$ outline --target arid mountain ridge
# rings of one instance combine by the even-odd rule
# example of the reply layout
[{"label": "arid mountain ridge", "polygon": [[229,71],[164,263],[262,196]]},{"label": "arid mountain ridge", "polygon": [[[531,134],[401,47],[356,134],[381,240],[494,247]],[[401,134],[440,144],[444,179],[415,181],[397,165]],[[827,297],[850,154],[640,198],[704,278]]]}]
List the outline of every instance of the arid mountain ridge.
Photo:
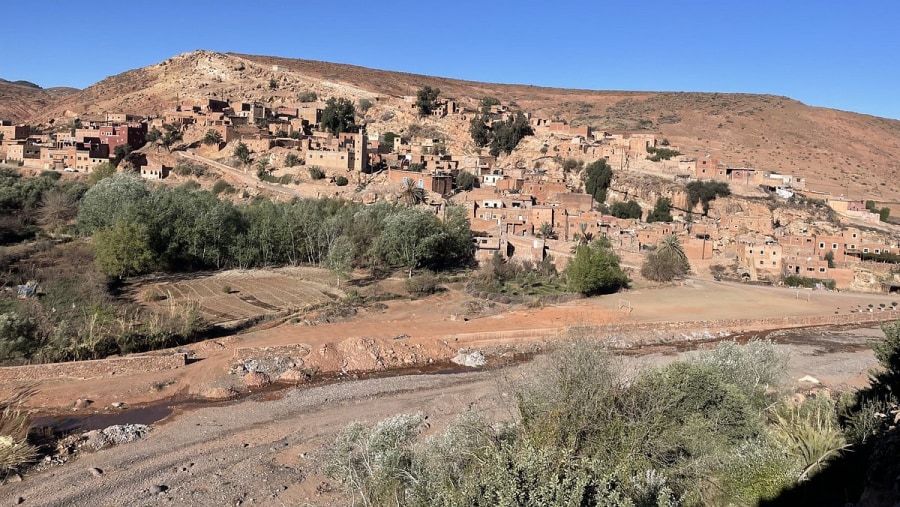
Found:
[{"label": "arid mountain ridge", "polygon": [[[900,187],[894,183],[900,178],[900,121],[806,105],[789,98],[770,95],[723,93],[595,91],[484,83],[372,69],[350,65],[274,57],[196,51],[176,56],[152,66],[113,75],[82,91],[62,95],[0,82],[0,116],[38,125],[76,115],[122,112],[148,115],[162,111],[177,98],[211,98],[293,104],[300,92],[315,91],[322,100],[330,96],[371,99],[378,111],[409,106],[401,99],[426,85],[441,88],[442,95],[474,108],[477,101],[488,95],[531,112],[534,116],[590,125],[594,130],[659,132],[688,157],[715,156],[732,167],[752,167],[805,177],[810,188],[853,197],[889,201],[900,200]],[[278,88],[272,91],[268,83],[275,78]],[[369,117],[377,129],[379,117]]]}]

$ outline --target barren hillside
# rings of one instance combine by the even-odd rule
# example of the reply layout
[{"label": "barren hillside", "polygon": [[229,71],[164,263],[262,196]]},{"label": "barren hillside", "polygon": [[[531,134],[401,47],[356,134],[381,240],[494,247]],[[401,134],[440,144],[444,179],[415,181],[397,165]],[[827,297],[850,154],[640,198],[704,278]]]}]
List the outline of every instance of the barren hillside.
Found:
[{"label": "barren hillside", "polygon": [[[79,93],[62,98],[30,118],[36,124],[63,117],[66,110],[82,114],[117,110],[140,114],[157,113],[178,97],[261,100],[271,104],[294,103],[299,92],[314,91],[323,99],[333,95],[369,99],[376,103],[376,110],[400,106],[399,97],[413,95],[423,84],[441,88],[443,96],[474,104],[474,100],[490,96],[514,103],[539,117],[564,119],[574,124],[588,124],[599,130],[646,130],[660,133],[690,157],[714,155],[733,167],[746,166],[790,173],[808,178],[810,188],[882,200],[900,200],[900,187],[894,184],[900,176],[900,165],[895,156],[900,150],[900,121],[809,106],[788,98],[766,95],[707,93],[594,91],[482,83],[370,69],[355,66],[303,60],[198,51],[173,57],[159,64],[110,77]],[[7,108],[20,105],[0,97],[0,104]],[[274,78],[278,87],[271,89],[269,83]],[[448,125],[448,131],[461,130]]]},{"label": "barren hillside", "polygon": [[26,121],[38,112],[53,105],[61,98],[79,92],[73,88],[57,88],[43,89],[7,81],[0,79],[0,120],[9,120],[15,123]]}]

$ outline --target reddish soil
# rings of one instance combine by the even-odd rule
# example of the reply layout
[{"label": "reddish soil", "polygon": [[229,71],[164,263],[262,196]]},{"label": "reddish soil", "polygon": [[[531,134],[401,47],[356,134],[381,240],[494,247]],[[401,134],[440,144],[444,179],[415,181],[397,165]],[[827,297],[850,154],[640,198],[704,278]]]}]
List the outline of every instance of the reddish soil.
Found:
[{"label": "reddish soil", "polygon": [[[198,397],[214,388],[242,387],[237,376],[227,373],[237,361],[236,357],[256,357],[259,347],[297,346],[299,366],[320,373],[351,371],[375,371],[447,360],[463,348],[494,349],[507,346],[520,347],[555,339],[566,334],[569,327],[618,323],[625,332],[630,326],[655,322],[708,321],[719,319],[758,319],[797,315],[831,315],[890,301],[884,296],[826,292],[799,292],[783,288],[762,287],[697,279],[684,286],[636,290],[615,295],[579,300],[550,307],[532,308],[498,305],[477,315],[470,312],[480,302],[459,291],[451,291],[417,301],[399,300],[388,302],[385,308],[364,310],[343,322],[315,325],[283,324],[238,335],[198,343],[184,349],[193,355],[194,361],[180,369],[142,373],[120,378],[102,378],[77,381],[43,380],[36,383],[37,394],[28,401],[32,407],[68,409],[77,398],[90,398],[98,409],[119,401],[134,405],[172,397]],[[633,309],[630,314],[618,308],[624,299]],[[3,386],[6,391],[19,386]]]}]

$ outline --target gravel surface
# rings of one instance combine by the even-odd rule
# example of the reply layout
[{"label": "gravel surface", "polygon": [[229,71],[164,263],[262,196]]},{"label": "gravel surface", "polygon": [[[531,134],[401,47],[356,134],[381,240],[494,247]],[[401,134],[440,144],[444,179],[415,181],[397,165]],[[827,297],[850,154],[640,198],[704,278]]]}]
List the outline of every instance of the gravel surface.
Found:
[{"label": "gravel surface", "polygon": [[59,506],[88,505],[106,506],[186,505],[201,506],[252,505],[341,505],[347,503],[329,490],[336,489],[317,475],[311,459],[322,444],[332,439],[336,431],[354,420],[373,422],[399,412],[423,412],[434,423],[442,424],[469,407],[489,409],[498,407],[497,380],[501,373],[491,371],[448,375],[410,376],[344,382],[320,387],[290,390],[281,399],[270,401],[245,401],[198,409],[173,417],[156,428],[142,440],[82,455],[67,464],[26,476],[24,481],[0,486],[0,498],[24,499],[23,505]]},{"label": "gravel surface", "polygon": [[[216,403],[173,414],[139,440],[78,455],[67,463],[25,475],[24,480],[0,486],[0,504],[52,506],[92,505],[137,506],[162,505],[219,506],[238,505],[347,505],[334,484],[316,472],[315,456],[323,444],[332,440],[337,431],[354,421],[375,422],[398,413],[421,413],[428,417],[429,433],[440,431],[454,417],[470,408],[496,419],[510,418],[509,398],[504,395],[504,378],[515,375],[525,365],[467,373],[404,376],[345,381],[317,387],[288,388],[280,398],[268,393],[268,398]],[[876,363],[865,342],[881,336],[877,326],[859,329],[785,331],[770,334],[791,354],[790,376],[797,389],[817,387],[797,380],[808,374],[829,388],[851,388],[865,384],[867,371]],[[662,351],[637,357],[622,357],[629,369],[663,364],[695,352],[679,354]]]}]

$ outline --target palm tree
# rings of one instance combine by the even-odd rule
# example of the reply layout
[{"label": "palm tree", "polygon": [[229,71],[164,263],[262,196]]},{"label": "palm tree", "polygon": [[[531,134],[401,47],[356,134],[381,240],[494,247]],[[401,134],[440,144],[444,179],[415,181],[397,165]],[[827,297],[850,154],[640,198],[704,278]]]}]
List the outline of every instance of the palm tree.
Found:
[{"label": "palm tree", "polygon": [[207,132],[202,141],[203,144],[209,146],[215,145],[219,145],[222,141],[222,137],[221,133],[215,130],[210,129]]},{"label": "palm tree", "polygon": [[558,236],[554,230],[553,225],[547,222],[544,222],[540,224],[538,235],[546,239],[557,239]]},{"label": "palm tree", "polygon": [[593,233],[587,231],[587,223],[583,222],[579,224],[580,233],[575,233],[575,238],[578,242],[578,246],[588,245],[593,241],[594,237]]},{"label": "palm tree", "polygon": [[686,254],[676,235],[672,234],[664,237],[660,240],[657,246],[657,251],[659,255],[676,259],[685,264],[689,263],[688,262]]},{"label": "palm tree", "polygon": [[408,206],[412,206],[425,203],[427,202],[427,197],[423,188],[416,186],[412,181],[408,181],[402,184],[400,199],[405,202]]}]

